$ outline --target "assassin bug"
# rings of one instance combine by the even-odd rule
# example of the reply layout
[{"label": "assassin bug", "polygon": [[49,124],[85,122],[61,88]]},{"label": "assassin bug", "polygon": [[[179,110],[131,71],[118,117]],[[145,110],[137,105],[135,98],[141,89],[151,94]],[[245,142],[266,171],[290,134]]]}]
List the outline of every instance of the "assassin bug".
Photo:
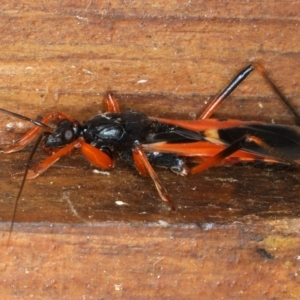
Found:
[{"label": "assassin bug", "polygon": [[[142,113],[134,110],[120,111],[117,101],[111,93],[106,94],[106,104],[107,112],[97,115],[82,124],[61,112],[48,114],[39,122],[6,110],[0,109],[4,113],[32,122],[35,126],[17,142],[5,149],[3,153],[9,153],[21,150],[37,138],[29,158],[19,193],[15,203],[10,231],[11,232],[16,213],[17,204],[23,188],[25,180],[35,178],[44,172],[62,157],[75,151],[80,151],[95,165],[103,169],[113,169],[115,154],[119,154],[122,159],[135,167],[141,175],[151,177],[161,199],[169,204],[171,210],[175,210],[174,202],[155,172],[151,165],[167,167],[179,175],[192,175],[200,172],[209,167],[225,161],[230,162],[238,160],[248,162],[259,160],[275,163],[285,163],[298,168],[300,159],[300,128],[294,126],[267,124],[255,121],[225,120],[209,119],[217,108],[250,73],[256,68],[273,88],[299,121],[300,119],[297,113],[266,74],[263,68],[259,65],[249,65],[238,74],[230,83],[208,106],[196,121],[163,119],[154,117],[149,117]],[[50,156],[33,168],[29,168],[33,156],[40,142],[42,147]],[[59,123],[54,130],[48,124],[57,119]],[[192,166],[188,167],[186,160],[191,160]]]}]

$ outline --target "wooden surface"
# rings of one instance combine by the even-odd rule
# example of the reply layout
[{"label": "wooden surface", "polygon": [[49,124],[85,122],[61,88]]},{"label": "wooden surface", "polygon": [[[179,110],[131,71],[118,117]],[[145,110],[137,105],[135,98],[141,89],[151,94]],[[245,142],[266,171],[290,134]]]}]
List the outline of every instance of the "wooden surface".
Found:
[{"label": "wooden surface", "polygon": [[[159,198],[151,181],[138,176],[135,170],[118,161],[111,175],[94,174],[92,166],[81,156],[64,158],[39,178],[26,183],[18,209],[16,221],[10,244],[6,245],[13,204],[21,181],[9,175],[23,170],[29,150],[1,156],[0,224],[2,244],[0,248],[1,290],[6,299],[54,299],[200,299],[299,299],[299,189],[299,172],[245,167],[215,167],[191,178],[181,178],[165,170],[157,171],[178,206],[178,214],[171,214]],[[251,3],[239,1],[203,2],[160,1],[152,2],[53,1],[39,2],[29,0],[2,3],[0,23],[0,107],[34,118],[55,110],[64,112],[84,121],[102,110],[103,95],[108,89],[114,91],[122,109],[133,108],[153,116],[194,119],[208,101],[223,88],[234,75],[251,61],[260,61],[298,111],[300,111],[299,3],[269,1]],[[258,74],[253,72],[215,116],[268,121],[293,124],[293,118]],[[2,115],[0,119],[1,129],[0,142],[3,148],[28,130],[30,124]],[[40,150],[34,159],[37,163],[46,156]]]}]

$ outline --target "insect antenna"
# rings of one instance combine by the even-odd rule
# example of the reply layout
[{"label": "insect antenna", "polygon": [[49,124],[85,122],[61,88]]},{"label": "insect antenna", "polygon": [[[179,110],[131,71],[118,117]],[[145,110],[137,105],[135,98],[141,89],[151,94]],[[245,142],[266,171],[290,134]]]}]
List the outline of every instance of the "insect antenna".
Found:
[{"label": "insect antenna", "polygon": [[31,163],[34,155],[41,141],[45,135],[46,134],[51,134],[54,130],[49,126],[43,123],[38,121],[19,114],[12,112],[2,108],[0,108],[0,112],[32,123],[37,126],[41,127],[43,130],[38,136],[37,140],[34,144],[33,148],[26,163],[26,166],[19,191],[14,204],[13,210],[12,219],[9,230],[9,236],[7,241],[7,245],[9,245],[14,224],[19,200],[23,190],[25,183],[25,182],[29,169]]},{"label": "insect antenna", "polygon": [[2,112],[8,115],[10,115],[23,120],[28,121],[40,127],[44,128],[49,131],[52,132],[52,128],[49,126],[43,123],[33,119],[31,119],[25,116],[12,112],[2,108],[0,108],[0,112]]},{"label": "insect antenna", "polygon": [[41,141],[46,133],[44,132],[40,134],[39,135],[35,143],[27,161],[26,164],[25,172],[24,173],[19,191],[14,204],[13,210],[12,219],[9,230],[9,234],[7,242],[7,244],[8,246],[11,238],[11,235],[12,233],[16,215],[18,203],[23,190],[28,172],[33,157]]}]

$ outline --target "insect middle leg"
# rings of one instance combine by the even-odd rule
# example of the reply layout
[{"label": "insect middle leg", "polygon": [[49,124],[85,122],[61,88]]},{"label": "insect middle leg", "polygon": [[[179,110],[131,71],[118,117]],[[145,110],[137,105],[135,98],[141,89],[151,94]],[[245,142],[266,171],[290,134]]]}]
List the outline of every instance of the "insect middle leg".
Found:
[{"label": "insect middle leg", "polygon": [[106,108],[107,112],[118,113],[120,113],[120,109],[118,104],[117,101],[114,96],[111,92],[107,92],[105,96],[105,100]]},{"label": "insect middle leg", "polygon": [[133,159],[135,163],[135,165],[140,174],[141,175],[146,176],[150,176],[152,179],[154,183],[159,195],[162,200],[168,203],[172,211],[175,211],[175,207],[174,203],[169,194],[156,173],[153,169],[142,147],[143,146],[138,145],[134,147],[133,152]]}]

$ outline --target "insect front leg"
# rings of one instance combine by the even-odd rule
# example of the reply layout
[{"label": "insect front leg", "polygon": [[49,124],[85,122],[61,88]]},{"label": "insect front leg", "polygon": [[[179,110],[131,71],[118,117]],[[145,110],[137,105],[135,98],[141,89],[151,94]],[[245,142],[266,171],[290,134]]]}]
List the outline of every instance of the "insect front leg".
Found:
[{"label": "insect front leg", "polygon": [[[40,126],[36,126],[31,129],[20,139],[12,145],[3,150],[3,153],[9,153],[16,152],[23,149],[38,136],[43,129],[44,128]],[[66,119],[70,121],[73,121],[73,119],[64,114],[59,112],[54,112],[56,113],[51,113],[45,116],[40,123],[45,124],[47,124],[54,120],[59,120]]]},{"label": "insect front leg", "polygon": [[47,158],[37,165],[28,170],[27,174],[26,179],[32,179],[37,177],[44,172],[55,163],[63,156],[68,155],[71,151],[73,149],[80,144],[77,140],[73,142],[60,149],[52,155]]},{"label": "insect front leg", "polygon": [[44,172],[55,163],[63,156],[67,155],[75,148],[80,148],[81,152],[95,165],[103,169],[109,169],[113,167],[113,161],[111,157],[102,151],[94,147],[87,143],[81,138],[80,138],[75,141],[69,144],[55,152],[50,156],[40,163],[34,167],[28,170],[26,179],[31,179],[35,178]]}]

